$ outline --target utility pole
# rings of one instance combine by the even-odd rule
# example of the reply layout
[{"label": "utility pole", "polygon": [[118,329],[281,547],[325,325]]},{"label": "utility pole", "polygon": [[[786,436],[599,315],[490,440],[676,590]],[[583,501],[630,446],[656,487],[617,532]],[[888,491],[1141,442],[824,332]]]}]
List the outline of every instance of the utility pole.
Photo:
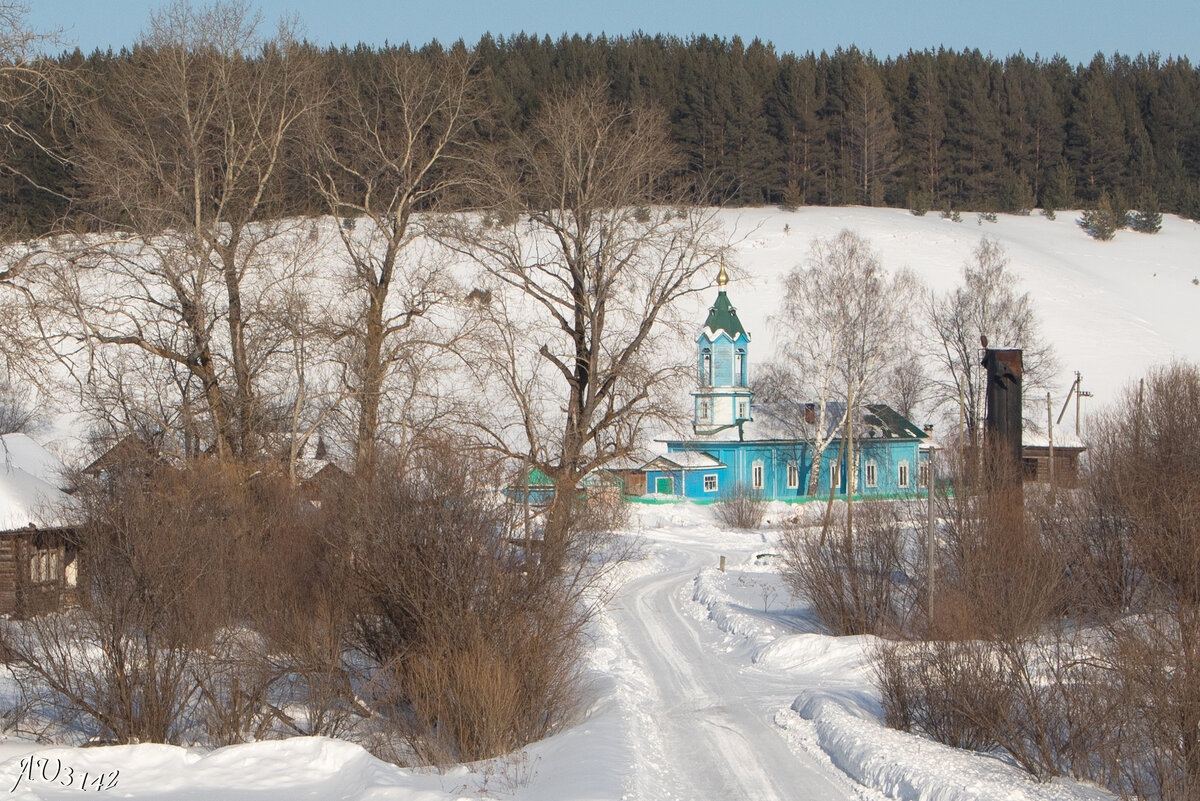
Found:
[{"label": "utility pole", "polygon": [[1061,423],[1071,399],[1072,394],[1074,394],[1076,403],[1075,426],[1075,432],[1077,439],[1080,435],[1081,401],[1082,397],[1092,397],[1093,393],[1081,389],[1081,373],[1075,370],[1075,379],[1068,392],[1056,423]]},{"label": "utility pole", "polygon": [[[935,506],[934,500],[936,479],[935,474],[935,453],[937,449],[932,443],[929,447],[929,454],[926,477],[927,489],[927,569],[928,573],[927,610],[927,618],[931,630],[933,623],[934,598],[935,584]],[[926,430],[932,437],[932,425],[926,425]]]},{"label": "utility pole", "polygon": [[1051,398],[1051,393],[1047,392],[1046,398],[1047,408],[1048,430],[1048,477],[1052,493],[1055,485],[1054,478],[1055,463],[1054,442],[1053,426],[1054,425],[1052,413]]}]

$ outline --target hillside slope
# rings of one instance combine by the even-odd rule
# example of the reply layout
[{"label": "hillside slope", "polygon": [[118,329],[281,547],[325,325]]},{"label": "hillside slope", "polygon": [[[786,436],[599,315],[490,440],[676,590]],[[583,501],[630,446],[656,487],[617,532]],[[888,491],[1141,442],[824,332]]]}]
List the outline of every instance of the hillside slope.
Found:
[{"label": "hillside slope", "polygon": [[[1027,216],[1000,215],[994,224],[966,214],[959,224],[933,213],[920,217],[898,209],[805,207],[792,212],[773,208],[720,211],[719,217],[735,242],[737,275],[729,286],[730,297],[755,341],[753,358],[761,363],[776,340],[767,321],[778,303],[782,275],[807,259],[812,238],[833,236],[848,228],[870,241],[887,269],[910,268],[931,291],[945,291],[961,281],[962,267],[985,234],[1000,244],[1009,256],[1011,271],[1022,279],[1021,290],[1030,292],[1046,338],[1058,353],[1059,372],[1053,395],[1061,399],[1079,370],[1085,387],[1095,393],[1094,408],[1098,409],[1152,365],[1178,359],[1200,361],[1200,223],[1165,215],[1161,232],[1152,236],[1123,230],[1110,242],[1093,241],[1076,224],[1077,212],[1061,211],[1053,221],[1037,213]],[[692,319],[703,320],[703,306],[711,302],[711,292],[700,296]]]}]

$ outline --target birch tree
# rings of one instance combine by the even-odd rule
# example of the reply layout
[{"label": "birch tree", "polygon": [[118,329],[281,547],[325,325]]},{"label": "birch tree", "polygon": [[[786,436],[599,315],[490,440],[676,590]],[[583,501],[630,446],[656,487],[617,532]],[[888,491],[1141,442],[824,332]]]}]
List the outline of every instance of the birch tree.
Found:
[{"label": "birch tree", "polygon": [[985,336],[992,347],[1023,349],[1023,385],[1027,399],[1035,397],[1035,390],[1044,389],[1054,372],[1053,350],[1041,337],[1038,320],[1028,293],[1017,293],[1018,280],[1008,269],[1008,259],[1002,247],[992,239],[984,236],[963,269],[963,280],[960,286],[943,295],[928,294],[925,301],[925,315],[929,339],[928,348],[937,368],[934,378],[937,399],[942,405],[961,409],[966,436],[972,445],[976,444],[983,421],[985,400],[984,372],[981,366],[980,336]]},{"label": "birch tree", "polygon": [[[899,347],[912,333],[908,309],[915,293],[915,278],[904,272],[888,275],[869,243],[856,233],[845,230],[833,238],[813,240],[807,265],[793,269],[784,279],[784,298],[772,322],[789,334],[785,337],[777,336],[776,377],[788,387],[787,396],[802,399],[811,406],[812,415],[800,414],[792,423],[795,433],[806,442],[812,456],[807,495],[816,494],[825,450],[839,434],[844,435],[856,411],[865,405],[878,388]],[[853,469],[847,487],[853,491]]]}]

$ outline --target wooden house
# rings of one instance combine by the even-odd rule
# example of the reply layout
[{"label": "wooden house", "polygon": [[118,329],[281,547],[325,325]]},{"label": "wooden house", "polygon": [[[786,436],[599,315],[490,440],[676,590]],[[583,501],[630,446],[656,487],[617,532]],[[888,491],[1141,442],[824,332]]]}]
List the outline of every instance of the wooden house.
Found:
[{"label": "wooden house", "polygon": [[78,575],[78,542],[75,534],[76,506],[73,499],[63,490],[65,469],[59,460],[23,433],[0,436],[0,614],[22,617],[60,608],[74,602]]}]

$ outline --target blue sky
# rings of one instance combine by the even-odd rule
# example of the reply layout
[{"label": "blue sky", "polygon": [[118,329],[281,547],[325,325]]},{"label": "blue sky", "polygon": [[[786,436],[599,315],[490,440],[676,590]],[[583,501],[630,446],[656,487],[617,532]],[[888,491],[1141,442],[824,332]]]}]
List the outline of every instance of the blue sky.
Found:
[{"label": "blue sky", "polygon": [[[912,49],[973,47],[1000,57],[1016,52],[1063,55],[1073,62],[1088,62],[1096,52],[1130,54],[1157,52],[1200,60],[1200,11],[1193,0],[1161,0],[1142,9],[1127,0],[1005,0],[945,2],[941,0],[731,0],[726,2],[659,0],[598,0],[590,3],[538,0],[250,0],[271,23],[285,13],[298,15],[309,40],[322,44],[451,41],[461,38],[473,43],[482,33],[509,34],[521,31],[557,36],[563,33],[625,34],[638,30],[683,36],[704,33],[773,41],[778,51],[808,52],[855,45],[883,57]],[[152,0],[28,0],[30,23],[39,30],[64,29],[64,43],[87,50],[131,45],[145,25],[151,10],[163,4]]]}]

